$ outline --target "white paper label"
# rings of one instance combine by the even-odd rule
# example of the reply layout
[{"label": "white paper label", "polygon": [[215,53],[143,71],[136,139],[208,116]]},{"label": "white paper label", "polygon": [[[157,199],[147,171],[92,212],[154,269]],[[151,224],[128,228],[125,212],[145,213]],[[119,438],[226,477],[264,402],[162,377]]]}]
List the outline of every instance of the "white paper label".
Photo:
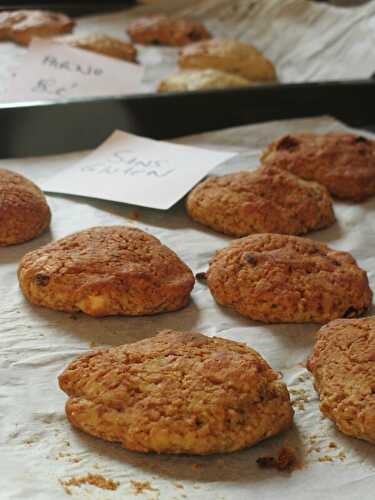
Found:
[{"label": "white paper label", "polygon": [[147,207],[161,209],[167,209],[174,205],[180,199],[213,168],[236,155],[234,152],[220,152],[148,139],[116,130],[99,148],[75,165],[65,169],[45,182],[42,186],[45,191],[83,196],[127,203]]},{"label": "white paper label", "polygon": [[1,101],[20,101],[57,100],[73,97],[104,96],[128,94],[141,92],[141,81],[145,69],[139,65],[104,56],[85,50],[77,49],[61,43],[55,43],[40,39],[34,39],[30,44],[28,52],[22,59],[7,95],[3,97]]}]

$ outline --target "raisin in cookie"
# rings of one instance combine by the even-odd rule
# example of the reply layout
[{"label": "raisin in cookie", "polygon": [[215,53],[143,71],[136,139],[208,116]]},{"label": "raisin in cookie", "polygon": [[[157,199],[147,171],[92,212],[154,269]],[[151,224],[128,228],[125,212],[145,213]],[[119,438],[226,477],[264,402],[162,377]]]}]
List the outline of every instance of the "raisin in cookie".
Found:
[{"label": "raisin in cookie", "polygon": [[303,234],[316,229],[327,227],[335,222],[331,198],[326,188],[314,182],[308,182],[280,169],[263,167],[253,171],[242,171],[218,177],[209,177],[194,188],[187,197],[186,205],[189,215],[195,220],[217,231],[230,235],[239,237],[257,233]]},{"label": "raisin in cookie", "polygon": [[359,268],[355,260],[349,253],[333,250],[321,243],[301,237],[272,234],[257,234],[233,241],[229,246],[220,251],[212,258],[206,275],[209,288],[216,301],[221,305],[230,307],[241,314],[252,319],[268,323],[295,322],[326,322],[336,318],[360,315],[371,304],[372,296],[367,277],[366,272]]},{"label": "raisin in cookie", "polygon": [[51,213],[45,197],[42,191],[32,182],[23,176],[4,169],[0,169],[0,246],[6,246],[21,243],[32,239],[38,236],[50,225]]},{"label": "raisin in cookie", "polygon": [[91,316],[122,315],[138,316],[177,310],[187,305],[194,282],[194,277],[187,265],[182,262],[174,252],[164,245],[156,238],[136,228],[121,226],[105,226],[92,228],[73,234],[25,255],[21,261],[18,271],[18,276],[21,288],[27,299],[34,304],[69,312],[82,311]]},{"label": "raisin in cookie", "polygon": [[203,454],[230,452],[253,445],[288,428],[292,424],[293,412],[286,385],[278,380],[279,376],[257,352],[243,344],[216,337],[210,338],[198,333],[168,330],[161,332],[156,336],[135,343],[92,352],[80,357],[71,363],[59,377],[60,388],[69,396],[66,406],[66,414],[72,425],[83,431],[106,440],[118,442],[127,449],[142,452]]},{"label": "raisin in cookie", "polygon": [[280,168],[285,169],[306,180],[313,180],[325,185],[331,194],[339,198],[361,201],[375,193],[375,141],[363,137],[345,133],[311,134],[284,135],[267,147],[261,158],[263,164],[276,166]]},{"label": "raisin in cookie", "polygon": [[375,398],[374,394],[375,384],[375,317],[367,317],[369,318],[337,320],[332,322],[325,326],[319,331],[313,353],[309,359],[307,367],[313,374],[316,388],[319,394],[321,411],[334,422],[340,431],[348,435],[371,442],[375,444]]}]

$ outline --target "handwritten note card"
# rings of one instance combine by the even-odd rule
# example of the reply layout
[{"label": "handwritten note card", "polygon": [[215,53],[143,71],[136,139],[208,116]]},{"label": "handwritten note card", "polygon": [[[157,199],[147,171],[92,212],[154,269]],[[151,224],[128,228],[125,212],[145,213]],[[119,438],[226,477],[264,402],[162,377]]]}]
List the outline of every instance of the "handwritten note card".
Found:
[{"label": "handwritten note card", "polygon": [[236,153],[214,151],[148,139],[119,131],[115,131],[99,148],[82,160],[76,166],[69,167],[47,181],[42,186],[45,191],[77,195],[121,202],[158,209],[168,209],[184,196],[192,187],[217,165],[233,157]]},{"label": "handwritten note card", "polygon": [[144,70],[141,66],[104,56],[91,52],[71,47],[61,43],[54,43],[40,39],[34,39],[31,44],[27,53],[22,59],[12,83],[11,89],[6,97],[8,101],[53,100],[65,99],[72,97],[98,96],[128,94],[141,92],[141,82]]}]

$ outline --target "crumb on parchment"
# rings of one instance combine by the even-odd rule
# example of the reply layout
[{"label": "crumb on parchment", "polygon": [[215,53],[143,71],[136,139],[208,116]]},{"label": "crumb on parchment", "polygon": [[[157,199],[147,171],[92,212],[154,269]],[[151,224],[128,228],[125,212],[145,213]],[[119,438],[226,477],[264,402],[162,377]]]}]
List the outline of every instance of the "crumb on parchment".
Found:
[{"label": "crumb on parchment", "polygon": [[256,461],[259,467],[264,468],[273,468],[282,471],[292,472],[298,468],[300,468],[300,465],[297,460],[296,451],[292,448],[286,445],[284,445],[279,449],[276,457],[272,456],[267,456],[259,457]]},{"label": "crumb on parchment", "polygon": [[116,490],[120,484],[119,482],[108,479],[101,475],[88,473],[87,475],[83,476],[75,476],[69,479],[65,480],[58,480],[64,489],[67,494],[71,495],[70,486],[78,487],[88,484],[102,489],[109,490]]},{"label": "crumb on parchment", "polygon": [[142,494],[146,491],[159,491],[159,490],[153,487],[149,481],[130,480],[133,490],[136,495],[141,494]]}]

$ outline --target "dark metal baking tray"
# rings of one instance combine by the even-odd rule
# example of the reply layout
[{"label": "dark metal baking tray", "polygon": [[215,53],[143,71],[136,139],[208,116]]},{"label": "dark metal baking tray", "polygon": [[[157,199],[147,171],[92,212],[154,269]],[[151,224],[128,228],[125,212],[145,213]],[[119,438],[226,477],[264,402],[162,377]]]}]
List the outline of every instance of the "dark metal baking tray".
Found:
[{"label": "dark metal baking tray", "polygon": [[70,1],[66,2],[59,0],[40,0],[37,2],[32,1],[16,2],[12,2],[10,1],[0,4],[0,10],[38,9],[45,9],[62,12],[72,16],[84,15],[122,9],[130,6],[137,2],[134,0],[102,0],[101,2],[97,1],[83,0]]},{"label": "dark metal baking tray", "polygon": [[264,85],[245,88],[211,91],[162,94],[149,94],[54,103],[48,102],[21,104],[0,104],[0,158],[6,158],[60,153],[96,147],[117,128],[156,139],[165,139],[212,130],[264,121],[329,114],[352,126],[367,128],[375,127],[375,82],[371,80],[303,83],[276,85]]}]

